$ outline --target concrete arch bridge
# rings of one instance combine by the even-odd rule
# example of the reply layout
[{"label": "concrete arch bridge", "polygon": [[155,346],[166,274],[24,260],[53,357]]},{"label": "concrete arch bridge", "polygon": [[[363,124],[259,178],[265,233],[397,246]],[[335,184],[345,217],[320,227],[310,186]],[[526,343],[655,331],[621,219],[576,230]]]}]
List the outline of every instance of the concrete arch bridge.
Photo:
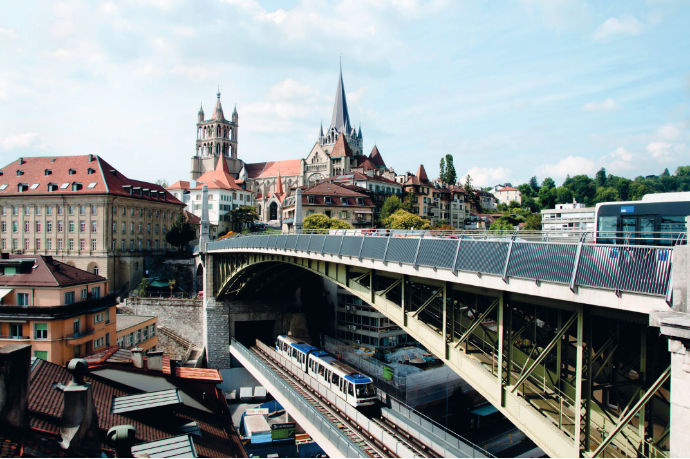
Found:
[{"label": "concrete arch bridge", "polygon": [[667,457],[671,448],[671,358],[666,337],[659,335],[660,318],[672,313],[673,252],[681,248],[607,246],[585,243],[526,242],[512,239],[472,240],[425,237],[383,237],[312,234],[245,236],[207,244],[205,255],[205,331],[210,364],[225,365],[229,335],[218,324],[226,313],[224,302],[238,295],[271,288],[271,281],[284,270],[297,268],[323,277],[376,308],[451,367],[551,456]]}]

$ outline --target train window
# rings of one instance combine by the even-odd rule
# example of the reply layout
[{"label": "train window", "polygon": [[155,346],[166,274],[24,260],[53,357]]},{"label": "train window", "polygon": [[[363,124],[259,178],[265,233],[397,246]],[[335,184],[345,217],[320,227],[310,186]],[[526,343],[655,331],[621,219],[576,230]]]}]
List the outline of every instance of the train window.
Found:
[{"label": "train window", "polygon": [[354,396],[354,384],[352,383],[348,383],[348,394]]},{"label": "train window", "polygon": [[338,375],[337,374],[333,374],[332,377],[332,383],[337,385],[338,384],[340,379]]}]

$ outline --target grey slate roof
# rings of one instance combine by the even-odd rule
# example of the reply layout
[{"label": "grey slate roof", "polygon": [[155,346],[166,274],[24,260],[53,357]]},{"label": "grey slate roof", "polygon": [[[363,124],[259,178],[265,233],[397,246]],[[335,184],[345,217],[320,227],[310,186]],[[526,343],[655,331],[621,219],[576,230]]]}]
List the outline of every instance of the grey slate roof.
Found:
[{"label": "grey slate roof", "polygon": [[171,405],[177,405],[182,403],[177,389],[166,390],[116,397],[112,398],[111,413],[117,414],[155,408]]},{"label": "grey slate roof", "polygon": [[336,94],[335,103],[331,123],[331,127],[335,127],[339,133],[350,133],[351,129],[347,105],[345,92],[342,75],[342,69],[341,67]]},{"label": "grey slate roof", "polygon": [[132,453],[141,457],[160,457],[164,458],[177,457],[198,457],[192,440],[189,435],[179,435],[181,436],[172,437],[160,440],[143,443],[136,445],[131,448]]}]

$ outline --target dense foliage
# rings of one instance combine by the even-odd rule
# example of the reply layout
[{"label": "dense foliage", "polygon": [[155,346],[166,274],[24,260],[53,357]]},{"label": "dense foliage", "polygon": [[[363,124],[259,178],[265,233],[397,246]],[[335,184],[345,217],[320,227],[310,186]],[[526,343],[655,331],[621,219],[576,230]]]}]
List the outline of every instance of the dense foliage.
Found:
[{"label": "dense foliage", "polygon": [[303,229],[307,230],[320,229],[326,230],[329,229],[351,229],[352,226],[341,220],[335,218],[331,218],[324,214],[313,214],[306,217],[303,222]]},{"label": "dense foliage", "polygon": [[403,229],[405,230],[414,229],[418,230],[423,229],[430,229],[430,224],[429,220],[423,219],[416,215],[401,209],[400,209],[381,222],[385,227],[391,229]]},{"label": "dense foliage", "polygon": [[408,212],[412,212],[412,198],[408,198],[405,202],[401,202],[397,196],[393,195],[386,199],[381,209],[380,213],[379,218],[381,222],[388,218],[390,215],[394,214],[397,210],[402,209]]},{"label": "dense foliage", "polygon": [[667,168],[660,175],[638,176],[633,180],[608,174],[603,167],[596,173],[594,178],[584,175],[568,176],[561,186],[557,187],[553,179],[549,177],[545,178],[540,187],[536,177],[532,177],[529,182],[516,186],[522,192],[522,208],[528,208],[535,213],[540,209],[551,209],[557,204],[572,203],[574,200],[587,206],[592,206],[601,202],[640,200],[646,194],[672,192],[690,191],[690,166],[681,166],[671,175]]},{"label": "dense foliage", "polygon": [[196,238],[196,232],[194,228],[185,218],[183,212],[179,212],[176,221],[171,225],[170,229],[166,234],[166,241],[170,244],[176,247],[181,248],[188,244],[191,241]]},{"label": "dense foliage", "polygon": [[229,212],[232,217],[232,221],[236,223],[240,223],[242,227],[245,227],[260,219],[255,207],[251,206],[239,206]]}]

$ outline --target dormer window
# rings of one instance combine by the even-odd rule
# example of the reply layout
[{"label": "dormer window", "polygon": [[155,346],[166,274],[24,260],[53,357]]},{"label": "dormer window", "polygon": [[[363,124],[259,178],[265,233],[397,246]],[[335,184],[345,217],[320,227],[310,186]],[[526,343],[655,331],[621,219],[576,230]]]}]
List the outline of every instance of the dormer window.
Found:
[{"label": "dormer window", "polygon": [[329,196],[325,196],[325,199],[324,197],[325,204],[332,204],[331,197]]},{"label": "dormer window", "polygon": [[52,170],[48,169],[47,168],[44,172],[44,175],[47,176],[52,175]]},{"label": "dormer window", "polygon": [[311,204],[315,204],[315,197],[313,196],[308,196],[308,203]]},{"label": "dormer window", "polygon": [[90,175],[95,173],[96,172],[95,169],[92,168],[88,168],[87,170],[87,174]]},{"label": "dormer window", "polygon": [[82,189],[82,184],[77,182],[73,182],[72,185],[72,191],[78,191]]},{"label": "dormer window", "polygon": [[16,173],[17,176],[21,176],[24,175],[24,171],[22,170],[17,170]]},{"label": "dormer window", "polygon": [[19,183],[17,186],[17,191],[20,192],[20,193],[28,190],[28,184]]},{"label": "dormer window", "polygon": [[364,204],[364,198],[359,197],[358,199],[357,197],[357,205],[359,206],[363,206]]},{"label": "dormer window", "polygon": [[341,204],[344,205],[348,205],[348,201],[347,198],[341,198]]},{"label": "dormer window", "polygon": [[133,193],[131,185],[123,185],[123,187],[131,196]]},{"label": "dormer window", "polygon": [[76,174],[76,170],[70,168],[68,171],[69,176],[70,175],[72,175]]},{"label": "dormer window", "polygon": [[51,192],[58,191],[58,184],[53,183],[49,183],[48,186],[48,192]]}]

